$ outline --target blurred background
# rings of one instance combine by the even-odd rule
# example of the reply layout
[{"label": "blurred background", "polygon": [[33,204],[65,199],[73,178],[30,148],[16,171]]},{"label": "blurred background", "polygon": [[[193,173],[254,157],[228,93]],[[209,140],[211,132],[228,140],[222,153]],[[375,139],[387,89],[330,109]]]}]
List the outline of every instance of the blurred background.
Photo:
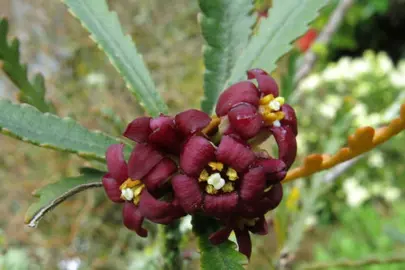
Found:
[{"label": "blurred background", "polygon": [[[294,50],[280,60],[278,70],[273,74],[281,85],[282,94],[296,108],[299,121],[299,155],[295,166],[309,153],[333,153],[346,143],[347,136],[360,126],[370,125],[377,128],[399,115],[399,105],[405,101],[405,0],[356,0],[346,13],[341,26],[327,46],[315,44],[313,48],[319,59],[312,73],[293,88],[291,83],[297,67],[303,62],[302,56],[322,29],[339,1],[333,1],[311,25],[311,30],[296,42]],[[286,185],[284,203],[274,212],[268,214],[271,221],[270,236],[253,238],[253,254],[248,269],[294,269],[298,267],[310,268],[324,262],[324,269],[336,269],[329,262],[345,259],[359,261],[371,258],[389,258],[405,252],[405,134],[402,133],[377,149],[346,166]],[[121,209],[108,201],[101,189],[86,191],[71,198],[45,217],[36,229],[28,228],[23,221],[25,211],[35,199],[31,195],[33,190],[66,176],[77,175],[79,166],[91,165],[76,156],[35,147],[5,136],[0,136],[0,180],[0,269],[159,269],[158,229],[146,223],[153,236],[143,240],[124,228],[121,223]],[[48,98],[55,104],[59,115],[72,117],[88,128],[97,129],[118,136],[129,121],[143,113],[108,60],[89,38],[86,32],[60,1],[42,0],[0,0],[0,15],[9,17],[12,36],[20,38],[23,61],[29,64],[29,73],[41,72],[45,76]],[[204,68],[201,49],[203,42],[197,20],[198,1],[180,0],[159,1],[109,0],[110,8],[117,12],[125,30],[131,34],[144,58],[160,91],[173,113],[192,107],[198,108],[201,99]],[[182,246],[185,269],[198,269],[198,254],[189,219],[185,218],[180,225],[184,235]],[[4,74],[0,71],[0,97],[14,100],[17,90]],[[405,269],[405,263],[362,266],[357,269]],[[271,5],[271,1],[261,0],[254,3],[258,13]]]}]

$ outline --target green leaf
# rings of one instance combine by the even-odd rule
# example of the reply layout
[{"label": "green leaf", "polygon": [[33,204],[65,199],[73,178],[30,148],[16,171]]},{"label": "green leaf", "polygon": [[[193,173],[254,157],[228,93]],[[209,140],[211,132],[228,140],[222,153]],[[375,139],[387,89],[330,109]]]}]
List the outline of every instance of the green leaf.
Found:
[{"label": "green leaf", "polygon": [[160,113],[167,113],[167,107],[155,87],[154,83],[144,62],[141,55],[138,53],[134,43],[129,35],[124,35],[123,31],[117,16],[116,12],[110,11],[105,0],[62,0],[69,8],[71,13],[79,19],[83,25],[90,33],[92,38],[107,55],[114,66],[120,72],[127,84],[130,90],[138,100],[141,106],[152,116],[156,116]]},{"label": "green leaf", "polygon": [[5,73],[21,92],[17,95],[20,102],[31,104],[43,112],[54,112],[55,110],[53,105],[45,100],[45,88],[44,79],[41,74],[36,74],[32,81],[28,80],[27,66],[20,62],[19,41],[16,39],[9,43],[7,39],[8,29],[8,20],[4,18],[0,20],[0,68],[3,69]]},{"label": "green leaf", "polygon": [[54,115],[47,113],[43,114],[35,108],[26,104],[14,104],[6,100],[0,100],[0,129],[1,133],[8,135],[39,146],[78,154],[81,157],[103,161],[105,160],[105,152],[109,145],[120,142],[116,139],[98,131],[91,131],[85,128],[70,118],[60,118]]},{"label": "green leaf", "polygon": [[251,27],[254,22],[254,17],[248,14],[253,8],[251,0],[199,0],[200,10],[201,8],[200,21],[203,36],[206,42],[204,49],[205,74],[204,75],[204,91],[205,95],[201,105],[204,112],[211,113],[214,105],[226,82],[229,77],[236,60],[248,43],[248,39],[251,32]]},{"label": "green leaf", "polygon": [[209,240],[209,236],[212,232],[216,231],[219,227],[216,220],[207,217],[197,216],[193,216],[192,224],[194,233],[199,237],[199,245],[201,256],[201,269],[205,270],[244,270],[243,264],[245,266],[248,262],[247,257],[240,253],[236,249],[236,244],[228,240],[223,243],[219,245],[212,245]]},{"label": "green leaf", "polygon": [[57,182],[45,186],[33,192],[33,196],[37,197],[38,201],[32,204],[28,209],[25,216],[25,223],[32,227],[36,227],[45,214],[64,201],[75,194],[87,189],[102,186],[101,179],[104,173],[100,171],[92,170],[87,170],[81,176],[64,178]]},{"label": "green leaf", "polygon": [[237,61],[233,70],[230,78],[227,82],[226,86],[241,80],[245,79],[246,71],[252,68],[260,68],[265,70],[270,73],[276,68],[276,61],[292,48],[291,42],[292,42],[307,31],[309,23],[316,18],[318,14],[318,10],[325,6],[328,0],[274,0],[272,9],[270,9],[268,18],[261,21],[257,34],[253,36],[247,47]]}]

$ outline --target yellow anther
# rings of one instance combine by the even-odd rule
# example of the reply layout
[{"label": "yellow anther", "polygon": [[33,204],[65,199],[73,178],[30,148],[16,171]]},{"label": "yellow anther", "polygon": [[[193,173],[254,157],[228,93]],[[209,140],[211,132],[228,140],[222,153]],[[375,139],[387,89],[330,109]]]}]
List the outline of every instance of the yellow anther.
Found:
[{"label": "yellow anther", "polygon": [[143,183],[139,180],[133,180],[130,178],[128,178],[125,182],[121,184],[120,188],[121,190],[127,188],[132,188],[137,186]]},{"label": "yellow anther", "polygon": [[274,99],[276,100],[275,101],[279,102],[280,105],[284,105],[285,101],[286,100],[282,97],[278,97]]},{"label": "yellow anther", "polygon": [[223,163],[219,162],[209,162],[208,165],[214,170],[218,171],[222,171],[223,167],[224,167]]},{"label": "yellow anther", "polygon": [[229,182],[228,182],[222,187],[222,191],[226,193],[231,192],[235,189],[234,188],[233,183]]},{"label": "yellow anther", "polygon": [[143,184],[139,185],[137,187],[133,188],[134,196],[135,197],[139,196],[142,191],[142,189],[143,189],[145,185]]},{"label": "yellow anther", "polygon": [[120,189],[122,193],[121,198],[125,200],[132,200],[135,205],[139,204],[140,199],[140,195],[142,191],[145,186],[142,182],[141,180],[133,180],[129,178],[125,181],[125,182],[121,184]]},{"label": "yellow anther", "polygon": [[199,182],[202,182],[207,181],[207,180],[209,176],[208,172],[204,169],[200,174],[199,178]]},{"label": "yellow anther", "polygon": [[274,96],[272,94],[268,94],[270,95],[267,95],[260,99],[259,102],[260,105],[266,105],[274,99]]},{"label": "yellow anther", "polygon": [[206,188],[205,187],[207,193],[210,194],[215,194],[219,191],[215,189],[213,185],[207,185]]},{"label": "yellow anther", "polygon": [[138,205],[140,201],[140,196],[136,196],[135,198],[134,196],[133,203],[136,205]]},{"label": "yellow anther", "polygon": [[265,193],[271,190],[273,186],[272,185],[270,186],[264,190]]},{"label": "yellow anther", "polygon": [[277,112],[275,113],[276,117],[276,120],[282,120],[285,116],[284,112]]},{"label": "yellow anther", "polygon": [[238,175],[236,171],[232,168],[229,167],[226,174],[227,175],[229,180],[232,181],[236,181],[238,179]]}]

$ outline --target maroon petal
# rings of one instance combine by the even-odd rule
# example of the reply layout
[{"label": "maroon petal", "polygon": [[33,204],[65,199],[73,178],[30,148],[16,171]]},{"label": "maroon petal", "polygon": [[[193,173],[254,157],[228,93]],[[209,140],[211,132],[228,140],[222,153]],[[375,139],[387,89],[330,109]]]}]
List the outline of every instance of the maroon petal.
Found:
[{"label": "maroon petal", "polygon": [[222,243],[228,239],[233,229],[230,227],[226,227],[224,228],[219,230],[214,233],[212,233],[209,237],[210,242],[214,245],[217,245]]},{"label": "maroon petal", "polygon": [[177,168],[177,166],[174,161],[173,161],[169,158],[163,158],[142,180],[143,182],[147,187],[149,191],[153,191],[160,187],[161,187],[161,185],[167,181],[170,176],[176,172]]},{"label": "maroon petal", "polygon": [[134,180],[141,179],[154,167],[163,159],[163,156],[156,150],[151,146],[147,144],[137,144],[132,152],[128,162],[129,172],[129,176]]},{"label": "maroon petal", "polygon": [[249,230],[250,231],[255,234],[264,235],[268,234],[268,225],[264,216],[261,216],[254,226],[250,227]]},{"label": "maroon petal", "polygon": [[267,159],[263,159],[257,162],[258,165],[263,167],[266,177],[267,184],[269,185],[277,183],[281,181],[285,178],[287,172],[285,163],[281,160],[277,159],[269,158]]},{"label": "maroon petal", "polygon": [[102,183],[106,193],[110,200],[114,202],[123,202],[123,201],[120,196],[121,196],[121,192],[119,188],[120,187],[120,183],[118,183],[115,179],[111,177],[111,175],[107,173],[107,174],[103,176]]},{"label": "maroon petal", "polygon": [[257,112],[257,108],[247,103],[242,103],[242,104],[234,106],[228,113],[229,120],[231,124],[233,129],[244,139],[249,139],[255,137],[259,132],[262,126],[263,121],[261,116]]},{"label": "maroon petal", "polygon": [[197,179],[191,178],[184,175],[176,175],[171,181],[176,197],[184,210],[185,211],[190,214],[195,212],[201,208],[202,200],[203,199],[199,185]]},{"label": "maroon petal", "polygon": [[180,167],[187,175],[198,176],[206,165],[215,158],[215,147],[206,139],[202,137],[198,136],[193,136],[195,137],[190,138],[184,146],[180,158]]},{"label": "maroon petal", "polygon": [[286,104],[285,104],[281,106],[282,113],[283,111],[285,115],[284,117],[280,122],[282,126],[289,126],[292,130],[295,136],[297,136],[298,131],[297,128],[297,120],[296,116],[295,111],[290,105]]},{"label": "maroon petal", "polygon": [[269,211],[270,210],[275,209],[280,203],[282,199],[283,195],[283,190],[282,186],[279,182],[278,184],[274,184],[272,188],[267,192],[263,195],[263,199],[261,201],[259,205],[259,208],[264,212],[263,214]]},{"label": "maroon petal", "polygon": [[217,160],[226,164],[230,166],[239,172],[243,171],[255,160],[255,156],[253,152],[246,146],[239,142],[229,136],[223,136],[217,150],[216,154]]},{"label": "maroon petal", "polygon": [[235,229],[235,234],[239,249],[239,252],[245,255],[250,259],[252,249],[252,245],[249,233],[250,232],[246,229],[242,230],[238,229]]},{"label": "maroon petal", "polygon": [[206,194],[204,200],[204,211],[208,214],[217,217],[227,217],[233,213],[236,209],[238,202],[238,194],[235,192],[230,192],[232,193],[228,193],[217,195],[210,195]]},{"label": "maroon petal", "polygon": [[170,212],[172,207],[171,203],[164,201],[157,200],[145,189],[142,190],[140,201],[139,204],[139,210],[142,215],[150,220],[154,218],[163,218],[167,215],[170,215]]},{"label": "maroon petal", "polygon": [[229,110],[235,105],[243,102],[248,103],[256,107],[259,103],[259,93],[256,87],[252,82],[246,81],[242,81],[231,86],[222,93],[219,98],[216,108],[216,114],[220,117],[228,113]]},{"label": "maroon petal", "polygon": [[138,235],[142,237],[146,237],[148,233],[148,231],[143,228],[142,229],[142,225],[144,218],[141,214],[137,207],[131,202],[127,202],[124,204],[123,211],[123,222],[126,227],[131,230],[135,231]]},{"label": "maroon petal", "polygon": [[120,183],[124,182],[128,177],[128,168],[123,153],[124,145],[122,144],[114,144],[110,146],[109,146],[106,153],[106,158],[108,170],[111,177],[115,179]]},{"label": "maroon petal", "polygon": [[276,98],[279,94],[278,86],[275,80],[264,71],[260,69],[252,69],[247,72],[248,76],[248,79],[253,79],[254,77],[257,81],[259,90],[265,95],[263,96],[271,94]]},{"label": "maroon petal", "polygon": [[281,159],[286,165],[287,169],[290,168],[294,161],[296,156],[297,150],[297,145],[295,136],[291,128],[287,126],[288,127],[273,127],[270,129],[277,143],[278,147],[279,159]]},{"label": "maroon petal", "polygon": [[123,134],[123,136],[124,136],[139,143],[148,141],[147,140],[149,135],[152,131],[150,127],[150,125],[151,117],[139,117],[131,122],[127,127]]},{"label": "maroon petal", "polygon": [[173,117],[168,116],[161,114],[160,116],[155,118],[151,119],[150,124],[150,128],[153,130],[155,130],[159,128],[164,125],[174,125],[174,121]]},{"label": "maroon petal", "polygon": [[149,142],[169,152],[177,154],[179,153],[180,146],[181,140],[173,124],[163,124],[152,132],[149,137]]},{"label": "maroon petal", "polygon": [[264,192],[265,186],[265,182],[266,180],[264,171],[262,167],[255,167],[257,168],[250,169],[243,177],[240,188],[240,193],[242,200],[247,201],[252,201],[260,199],[262,195]]},{"label": "maroon petal", "polygon": [[201,111],[193,109],[191,109],[180,113],[175,116],[175,122],[178,128],[183,135],[187,136],[195,133],[201,130],[207,126],[211,121],[211,119],[209,115]]}]

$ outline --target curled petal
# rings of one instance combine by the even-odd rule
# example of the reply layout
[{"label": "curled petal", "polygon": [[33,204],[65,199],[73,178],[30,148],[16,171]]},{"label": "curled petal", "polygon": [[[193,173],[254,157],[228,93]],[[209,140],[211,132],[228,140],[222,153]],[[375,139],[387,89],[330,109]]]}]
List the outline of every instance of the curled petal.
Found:
[{"label": "curled petal", "polygon": [[260,203],[260,208],[265,210],[264,214],[265,213],[270,210],[275,209],[280,203],[282,199],[283,195],[283,190],[282,186],[279,182],[278,184],[274,184],[270,190],[263,195],[263,198]]},{"label": "curled petal", "polygon": [[255,160],[255,156],[253,152],[246,146],[229,136],[223,136],[217,150],[216,154],[217,160],[230,166],[236,170],[236,171],[241,172],[248,168],[249,165]]},{"label": "curled petal", "polygon": [[151,146],[147,144],[137,144],[131,154],[128,164],[129,177],[133,179],[133,180],[142,179],[146,174],[150,172],[152,168],[156,166],[163,158],[161,154]]},{"label": "curled petal", "polygon": [[260,199],[263,193],[264,193],[265,183],[266,180],[264,171],[262,167],[257,167],[249,170],[243,177],[240,188],[240,193],[242,200],[247,201],[252,201]]},{"label": "curled petal", "polygon": [[154,197],[145,189],[142,192],[139,204],[139,210],[142,215],[148,219],[155,222],[157,220],[173,220],[173,218],[179,214],[179,207],[177,207],[170,202],[163,201],[159,200]]},{"label": "curled petal", "polygon": [[203,198],[201,192],[197,179],[191,178],[184,175],[176,175],[171,181],[175,195],[179,203],[182,207],[187,213],[191,214],[202,208],[201,207]]},{"label": "curled petal", "polygon": [[223,116],[228,113],[229,110],[235,105],[243,102],[248,103],[254,106],[258,106],[259,100],[259,93],[256,87],[252,82],[246,81],[242,81],[231,86],[222,93],[219,98],[216,108],[216,113],[219,117]]},{"label": "curled petal", "polygon": [[145,185],[147,186],[148,190],[153,191],[157,189],[163,185],[168,179],[169,177],[177,171],[177,166],[174,161],[173,161],[169,158],[163,158],[142,180]]},{"label": "curled petal", "polygon": [[215,147],[206,139],[202,137],[198,136],[192,136],[187,142],[184,146],[182,152],[180,156],[180,167],[187,175],[198,176],[205,166],[211,161],[215,158]]},{"label": "curled petal", "polygon": [[297,128],[297,120],[296,116],[295,111],[290,105],[286,104],[284,104],[281,108],[282,112],[284,112],[284,117],[280,122],[282,126],[289,126],[292,130],[295,136],[297,136],[298,131]]},{"label": "curled petal", "polygon": [[127,127],[123,134],[123,136],[127,137],[127,138],[139,143],[146,142],[148,139],[149,134],[152,132],[150,125],[151,117],[139,117],[131,122]]},{"label": "curled petal", "polygon": [[142,225],[144,218],[141,214],[137,207],[131,202],[127,202],[124,204],[123,211],[123,222],[126,227],[131,230],[135,231],[139,236],[143,237],[147,237],[148,231],[143,228],[142,229]]},{"label": "curled petal", "polygon": [[107,174],[103,176],[102,183],[106,193],[110,200],[114,202],[123,202],[123,201],[120,196],[121,196],[121,192],[119,188],[120,187],[120,183],[118,183],[116,179],[112,178],[110,174],[107,173]]},{"label": "curled petal", "polygon": [[161,114],[160,116],[153,119],[151,119],[150,124],[150,128],[153,130],[159,129],[161,127],[165,125],[174,125],[174,121],[173,117],[168,116]]},{"label": "curled petal", "polygon": [[208,214],[217,217],[227,217],[231,215],[236,209],[238,202],[238,194],[235,192],[230,192],[232,193],[227,193],[219,195],[210,195],[206,194],[204,200],[204,211]]},{"label": "curled petal", "polygon": [[281,159],[286,165],[287,169],[290,168],[294,161],[296,156],[297,150],[297,144],[295,136],[291,128],[287,126],[285,127],[273,127],[270,129],[277,143],[278,147],[279,159]]},{"label": "curled petal", "polygon": [[250,231],[255,234],[264,235],[268,234],[268,225],[264,216],[260,216],[259,220],[257,221],[256,221],[255,225],[249,228]]},{"label": "curled petal", "polygon": [[230,227],[226,227],[224,228],[219,230],[214,233],[212,233],[209,237],[210,242],[214,245],[217,245],[222,243],[228,239],[233,229]]},{"label": "curled petal", "polygon": [[234,106],[228,113],[229,120],[231,124],[233,129],[244,139],[249,139],[255,137],[259,132],[262,126],[263,121],[261,116],[257,112],[257,108],[247,103],[241,103],[241,104]]},{"label": "curled petal", "polygon": [[250,238],[249,231],[246,229],[242,230],[238,229],[235,229],[235,233],[238,245],[239,251],[241,253],[245,255],[250,259],[252,247],[251,239]]},{"label": "curled petal", "polygon": [[247,72],[248,75],[248,79],[252,79],[254,78],[256,79],[258,83],[258,87],[260,91],[261,92],[262,92],[264,96],[267,95],[271,94],[275,97],[279,96],[279,91],[278,86],[275,80],[264,71],[260,69],[252,69]]},{"label": "curled petal", "polygon": [[163,124],[152,132],[149,137],[149,142],[165,150],[175,154],[179,153],[181,139],[175,128],[173,124],[169,124],[165,123],[166,124]]},{"label": "curled petal", "polygon": [[106,158],[108,170],[111,177],[117,180],[120,184],[125,181],[128,177],[128,168],[123,153],[124,145],[122,144],[114,144],[110,146],[109,146],[106,153]]},{"label": "curled petal", "polygon": [[266,175],[267,184],[271,185],[272,184],[278,183],[284,179],[286,175],[286,166],[284,162],[282,160],[270,158],[266,158],[268,159],[262,159],[256,163],[263,168]]},{"label": "curled petal", "polygon": [[193,134],[201,130],[207,126],[211,121],[211,119],[209,115],[201,111],[193,109],[191,109],[180,113],[176,115],[175,120],[176,125],[180,131],[183,135],[188,136]]}]

